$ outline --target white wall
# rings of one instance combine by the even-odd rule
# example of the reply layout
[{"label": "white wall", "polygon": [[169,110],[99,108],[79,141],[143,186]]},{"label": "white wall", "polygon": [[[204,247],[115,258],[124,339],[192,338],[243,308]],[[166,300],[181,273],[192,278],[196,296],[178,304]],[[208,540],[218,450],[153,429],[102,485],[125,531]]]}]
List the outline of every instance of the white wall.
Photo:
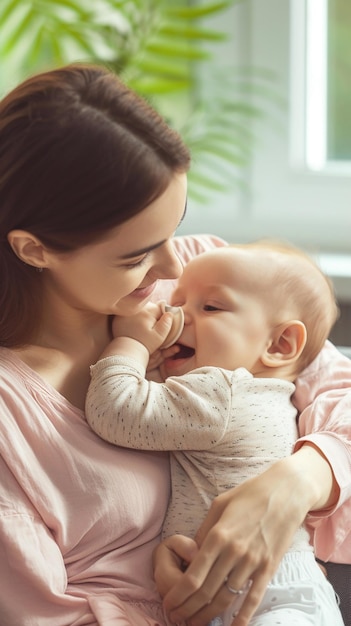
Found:
[{"label": "white wall", "polygon": [[[213,232],[229,240],[243,241],[262,236],[273,236],[287,239],[313,252],[351,253],[350,237],[351,229],[351,185],[350,175],[336,176],[311,173],[292,166],[290,138],[292,102],[290,90],[291,76],[290,41],[291,9],[289,0],[248,0],[220,17],[220,26],[236,36],[221,52],[224,64],[247,62],[251,64],[271,69],[275,77],[273,88],[285,102],[284,108],[268,104],[266,120],[255,124],[257,140],[254,158],[247,174],[250,191],[248,197],[241,194],[234,188],[216,198],[210,206],[199,206],[194,202],[189,202],[189,212],[180,232]],[[290,0],[297,4],[305,0]],[[293,133],[301,131],[295,126]]]}]

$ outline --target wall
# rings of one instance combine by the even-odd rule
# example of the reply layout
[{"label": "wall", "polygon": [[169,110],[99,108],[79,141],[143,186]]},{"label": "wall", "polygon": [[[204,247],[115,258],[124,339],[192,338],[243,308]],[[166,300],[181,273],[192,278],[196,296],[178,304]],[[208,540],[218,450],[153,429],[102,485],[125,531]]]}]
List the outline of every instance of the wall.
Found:
[{"label": "wall", "polygon": [[[302,132],[295,107],[297,100],[295,74],[298,68],[291,57],[291,9],[304,0],[292,0],[293,5],[286,0],[250,0],[234,8],[220,18],[220,27],[231,35],[231,40],[221,52],[222,65],[232,71],[233,64],[269,68],[274,77],[271,87],[276,97],[264,103],[266,114],[263,121],[254,122],[253,129],[257,139],[252,162],[245,175],[248,187],[248,193],[240,193],[234,185],[224,193],[220,193],[205,207],[190,201],[188,214],[180,232],[211,232],[233,241],[245,241],[265,236],[282,238],[302,247],[319,259],[324,270],[333,279],[341,307],[342,315],[336,330],[338,342],[351,345],[350,317],[351,295],[351,198],[350,171],[341,175],[312,173],[293,162],[291,148],[295,134]],[[282,105],[277,104],[279,98]]]}]

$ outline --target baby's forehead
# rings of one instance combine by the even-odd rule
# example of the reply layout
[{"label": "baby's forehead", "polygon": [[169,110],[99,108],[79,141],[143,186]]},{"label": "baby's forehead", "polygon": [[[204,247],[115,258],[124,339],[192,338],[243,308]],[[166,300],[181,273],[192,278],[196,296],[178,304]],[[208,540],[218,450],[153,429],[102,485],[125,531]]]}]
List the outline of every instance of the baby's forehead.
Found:
[{"label": "baby's forehead", "polygon": [[184,269],[190,269],[195,268],[206,265],[209,267],[213,266],[213,264],[218,265],[223,264],[232,264],[239,260],[243,255],[243,251],[228,245],[223,247],[218,248],[208,251],[200,253],[200,254],[192,259]]},{"label": "baby's forehead", "polygon": [[232,246],[221,247],[221,248],[205,252],[191,260],[184,270],[184,275],[199,272],[205,272],[202,277],[211,276],[218,273],[222,276],[224,270],[227,277],[234,276],[246,269],[250,272],[254,272],[259,269],[261,260],[256,251],[242,248],[236,248]]},{"label": "baby's forehead", "polygon": [[242,250],[238,250],[228,246],[228,247],[218,249],[200,254],[185,266],[183,275],[179,278],[179,286],[190,287],[195,284],[213,289],[222,287],[243,288],[247,291],[251,286],[256,289],[261,282],[262,278],[261,273],[261,264],[256,254],[251,251]]}]

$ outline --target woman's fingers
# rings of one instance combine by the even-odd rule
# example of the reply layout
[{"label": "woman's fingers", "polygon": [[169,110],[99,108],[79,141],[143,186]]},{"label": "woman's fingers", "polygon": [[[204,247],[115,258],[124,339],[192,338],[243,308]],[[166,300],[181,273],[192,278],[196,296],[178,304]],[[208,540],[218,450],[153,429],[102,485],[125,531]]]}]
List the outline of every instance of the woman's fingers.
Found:
[{"label": "woman's fingers", "polygon": [[225,613],[226,621],[229,625],[230,616],[234,621],[232,626],[248,626],[249,622],[263,598],[267,585],[271,579],[271,575],[262,573],[257,575],[255,581],[249,579],[245,585],[239,589],[230,585],[230,589],[235,590],[235,594],[228,589],[228,581],[224,581],[215,597],[209,606],[206,606],[196,614],[187,622],[188,626],[204,626],[217,615]]},{"label": "woman's fingers", "polygon": [[165,607],[173,622],[185,622],[190,626],[205,626],[212,618],[228,608],[234,600],[226,584],[226,576],[232,589],[241,589],[250,579],[252,582],[243,601],[235,620],[235,626],[247,626],[252,616],[258,608],[267,586],[275,572],[284,554],[292,543],[295,532],[303,522],[307,513],[316,503],[324,502],[319,493],[318,472],[307,472],[306,467],[311,468],[311,452],[304,465],[305,454],[299,452],[275,463],[259,476],[250,479],[214,499],[210,509],[195,538],[200,549],[187,569],[170,588],[164,599]]},{"label": "woman's fingers", "polygon": [[[271,469],[216,498],[196,538],[199,545],[199,551],[187,570],[177,583],[167,594],[164,600],[165,606],[173,622],[185,621],[190,625],[205,625],[211,618],[229,607],[233,599],[225,584],[227,575],[231,588],[240,589],[251,579],[252,583],[236,618],[236,626],[246,626],[261,601],[267,585],[275,572],[281,559],[291,543],[293,535],[303,519],[305,512],[300,500],[296,501],[291,485],[292,480],[289,474],[285,480],[281,463],[278,468]],[[286,500],[287,491],[291,494],[288,507]]]},{"label": "woman's fingers", "polygon": [[255,579],[251,584],[247,593],[239,607],[237,607],[233,613],[233,620],[235,616],[235,622],[233,622],[233,626],[247,626],[250,620],[257,609],[264,596],[267,586],[272,577],[272,574],[266,574],[262,573],[261,575],[256,575]]},{"label": "woman's fingers", "polygon": [[[273,563],[259,557],[253,559],[250,552],[234,560],[231,549],[225,550],[219,554],[215,549],[212,553],[208,546],[205,557],[201,551],[190,565],[182,578],[178,580],[177,586],[172,588],[164,599],[164,605],[172,621],[176,623],[186,620],[189,625],[205,625],[215,616],[223,612],[235,601],[236,611],[242,606],[241,613],[244,625],[255,611],[275,570]],[[180,604],[179,598],[184,599]],[[265,561],[265,568],[261,565]],[[240,597],[240,603],[236,602]]]},{"label": "woman's fingers", "polygon": [[[220,574],[226,566],[221,563],[222,559],[218,559],[218,563],[212,568],[202,585],[199,584],[199,577],[189,576],[187,571],[182,578],[178,580],[177,590],[183,585],[189,594],[185,602],[169,612],[170,620],[175,623],[186,621],[189,626],[205,626],[217,615],[222,613],[231,607],[233,620],[235,616],[235,626],[247,626],[252,616],[261,602],[267,586],[274,572],[271,563],[267,563],[265,568],[257,569],[252,580],[252,563],[239,562],[233,572],[223,579]],[[167,612],[169,603],[173,603],[172,590],[165,596],[164,605]],[[240,572],[240,576],[237,575],[236,571]]]}]

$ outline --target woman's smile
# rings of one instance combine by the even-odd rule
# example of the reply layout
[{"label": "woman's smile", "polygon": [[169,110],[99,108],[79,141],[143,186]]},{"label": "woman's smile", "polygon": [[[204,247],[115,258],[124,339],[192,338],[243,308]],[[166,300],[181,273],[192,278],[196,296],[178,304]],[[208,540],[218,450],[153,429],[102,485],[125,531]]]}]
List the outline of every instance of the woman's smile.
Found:
[{"label": "woman's smile", "polygon": [[133,292],[131,292],[130,296],[137,298],[144,299],[150,297],[152,293],[156,287],[158,281],[155,281],[149,285],[145,287],[140,287],[136,288]]}]

